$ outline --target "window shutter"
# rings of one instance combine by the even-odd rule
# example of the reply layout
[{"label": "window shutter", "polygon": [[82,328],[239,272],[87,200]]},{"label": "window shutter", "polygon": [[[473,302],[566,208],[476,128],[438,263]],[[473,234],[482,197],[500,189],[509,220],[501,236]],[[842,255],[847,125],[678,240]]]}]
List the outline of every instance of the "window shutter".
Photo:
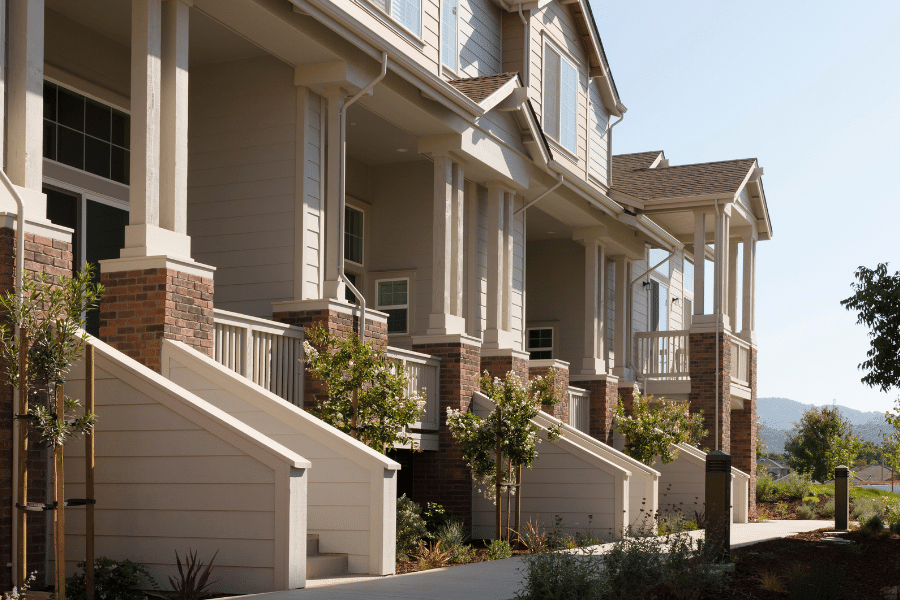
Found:
[{"label": "window shutter", "polygon": [[546,133],[554,139],[559,139],[560,133],[559,119],[560,109],[560,56],[551,46],[545,46],[546,50],[544,82],[544,125]]},{"label": "window shutter", "polygon": [[457,12],[458,0],[443,0],[442,11],[442,56],[443,64],[452,70],[456,71],[458,62],[457,53]]},{"label": "window shutter", "polygon": [[559,141],[566,148],[573,152],[577,150],[577,96],[578,76],[575,67],[565,60],[560,60],[560,132]]}]

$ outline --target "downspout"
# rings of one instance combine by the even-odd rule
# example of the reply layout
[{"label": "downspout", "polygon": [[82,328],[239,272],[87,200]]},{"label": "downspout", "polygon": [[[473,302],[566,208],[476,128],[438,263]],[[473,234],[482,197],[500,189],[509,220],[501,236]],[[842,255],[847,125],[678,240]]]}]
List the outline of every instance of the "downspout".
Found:
[{"label": "downspout", "polygon": [[648,269],[639,276],[632,280],[630,285],[634,285],[636,283],[641,279],[669,260],[674,256],[675,252],[674,250],[670,250],[668,256],[662,260],[652,267]]},{"label": "downspout", "polygon": [[[24,202],[5,172],[0,168],[0,177],[16,203],[17,207],[17,223],[15,273],[14,285],[17,304],[21,304],[22,298],[22,288],[24,269]],[[17,570],[17,555],[16,550],[19,533],[17,529],[17,510],[15,506],[18,496],[18,477],[14,475],[12,482],[12,518],[11,528],[12,532],[11,539],[11,580],[15,585]],[[12,462],[14,471],[18,464],[19,448],[18,426],[14,425],[12,429],[13,437],[13,455]],[[12,408],[13,423],[15,423],[16,408],[18,404],[15,397]],[[18,339],[19,330],[18,325],[15,330],[16,339]]]},{"label": "downspout", "polygon": [[608,185],[612,186],[611,168],[612,148],[612,129],[624,119],[625,113],[627,112],[627,108],[622,102],[618,103],[616,108],[620,111],[621,115],[618,120],[608,125],[607,132],[608,132],[607,141],[608,146],[607,151],[608,160],[607,161],[607,167],[608,171],[607,175]]},{"label": "downspout", "polygon": [[365,343],[365,324],[366,302],[364,297],[359,291],[349,280],[344,271],[344,228],[346,161],[346,112],[349,107],[370,90],[385,77],[387,69],[388,54],[383,50],[382,55],[382,62],[380,74],[345,103],[340,110],[341,160],[339,182],[339,199],[340,207],[338,216],[339,232],[338,255],[338,270],[339,280],[343,280],[345,284],[351,291],[360,303],[359,337],[361,342]]},{"label": "downspout", "polygon": [[530,74],[530,29],[528,20],[524,15],[521,2],[518,6],[518,13],[523,24],[524,49],[523,64],[523,74],[524,86],[527,90],[529,86]]},{"label": "downspout", "polygon": [[517,216],[531,206],[535,204],[544,198],[563,184],[564,180],[564,176],[559,172],[557,182],[538,196],[526,204],[522,207],[515,211],[513,216]]},{"label": "downspout", "polygon": [[[715,449],[720,451],[719,442],[719,355],[720,323],[719,315],[721,311],[722,298],[720,293],[715,308],[716,332],[715,345],[716,349],[715,356],[715,372],[716,374],[715,383]],[[719,200],[715,199],[715,207],[716,219],[718,220],[719,216],[718,207]],[[722,266],[717,265],[715,267],[720,277]],[[722,256],[721,248],[717,248],[717,258]],[[717,237],[716,244],[722,243]],[[724,232],[720,231],[720,235],[724,237]]]}]

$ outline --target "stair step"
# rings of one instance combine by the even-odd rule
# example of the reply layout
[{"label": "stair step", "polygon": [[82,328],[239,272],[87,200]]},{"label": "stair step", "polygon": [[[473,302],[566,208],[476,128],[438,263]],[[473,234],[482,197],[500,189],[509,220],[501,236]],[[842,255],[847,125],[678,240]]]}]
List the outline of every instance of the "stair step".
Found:
[{"label": "stair step", "polygon": [[306,573],[307,579],[320,579],[348,574],[348,558],[346,554],[338,555],[333,554],[331,555],[323,555],[307,556]]},{"label": "stair step", "polygon": [[316,534],[307,534],[307,550],[306,552],[307,556],[313,556],[318,555],[319,541],[319,536]]}]

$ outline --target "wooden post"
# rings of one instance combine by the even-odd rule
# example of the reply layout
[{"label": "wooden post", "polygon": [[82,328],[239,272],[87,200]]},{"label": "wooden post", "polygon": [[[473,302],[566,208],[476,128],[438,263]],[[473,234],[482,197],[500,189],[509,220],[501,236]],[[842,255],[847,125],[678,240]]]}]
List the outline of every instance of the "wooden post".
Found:
[{"label": "wooden post", "polygon": [[[94,437],[93,428],[85,434],[85,455],[86,459],[85,486],[85,497],[89,500],[85,507],[85,572],[86,600],[94,600],[94,505],[90,501],[94,499],[94,478],[95,462]],[[94,363],[94,345],[88,344],[86,348],[85,375],[85,413],[93,413],[95,408]]]},{"label": "wooden post", "polygon": [[[27,418],[20,418],[18,424],[18,452],[17,469],[18,485],[17,504],[23,507],[27,505],[27,477],[28,431],[29,426]],[[16,556],[17,560],[16,585],[21,591],[27,579],[27,546],[26,511],[18,508],[16,516],[17,538]],[[19,369],[18,392],[19,396],[18,413],[23,416],[28,413],[27,349],[28,341],[27,328],[20,328],[19,335]]]},{"label": "wooden post", "polygon": [[502,410],[498,405],[497,408],[496,457],[495,461],[496,467],[495,490],[495,512],[496,528],[495,526],[496,539],[502,539],[501,534],[501,503],[502,459]]},{"label": "wooden post", "polygon": [[[55,512],[56,522],[56,576],[55,599],[60,600],[65,600],[65,536],[64,461],[63,446],[59,446],[54,450],[55,466],[54,488],[57,505]],[[61,383],[56,386],[57,406],[57,420],[65,420],[65,402],[64,387]]]},{"label": "wooden post", "polygon": [[515,533],[515,542],[517,548],[520,543],[521,508],[522,486],[522,465],[518,465],[516,471],[516,492],[515,515],[514,523]]}]

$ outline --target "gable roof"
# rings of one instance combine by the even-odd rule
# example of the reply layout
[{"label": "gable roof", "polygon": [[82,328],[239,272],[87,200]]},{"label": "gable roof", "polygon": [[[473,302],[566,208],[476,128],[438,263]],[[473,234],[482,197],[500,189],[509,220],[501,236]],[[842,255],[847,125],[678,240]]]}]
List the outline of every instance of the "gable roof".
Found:
[{"label": "gable roof", "polygon": [[616,161],[614,156],[612,188],[646,201],[704,196],[734,196],[747,180],[757,163],[756,159],[745,159],[675,166],[648,168],[644,167],[629,169],[621,167],[636,163],[639,159],[627,157],[641,156],[649,153],[641,153],[641,155],[626,155],[625,161],[619,161],[620,168],[616,169]]},{"label": "gable roof", "polygon": [[616,173],[651,168],[664,156],[664,151],[653,151],[638,153],[614,155],[612,161],[612,166],[613,180],[616,180]]},{"label": "gable roof", "polygon": [[519,74],[515,72],[506,72],[493,75],[484,76],[451,80],[448,83],[473,101],[479,104],[496,92],[507,83]]}]

